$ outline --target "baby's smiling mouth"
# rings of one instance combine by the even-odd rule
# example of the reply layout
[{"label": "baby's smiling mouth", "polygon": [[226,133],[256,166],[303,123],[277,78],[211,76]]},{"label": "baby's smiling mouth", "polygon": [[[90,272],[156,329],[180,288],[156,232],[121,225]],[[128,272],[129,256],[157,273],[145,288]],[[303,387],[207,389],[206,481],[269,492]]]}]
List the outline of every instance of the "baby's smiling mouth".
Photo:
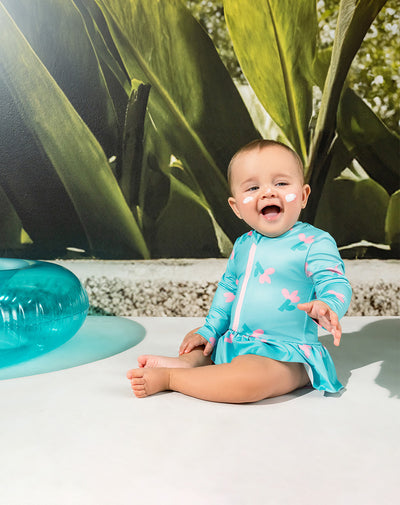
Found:
[{"label": "baby's smiling mouth", "polygon": [[261,209],[261,214],[267,218],[268,220],[276,218],[281,212],[283,210],[277,205],[268,205]]}]

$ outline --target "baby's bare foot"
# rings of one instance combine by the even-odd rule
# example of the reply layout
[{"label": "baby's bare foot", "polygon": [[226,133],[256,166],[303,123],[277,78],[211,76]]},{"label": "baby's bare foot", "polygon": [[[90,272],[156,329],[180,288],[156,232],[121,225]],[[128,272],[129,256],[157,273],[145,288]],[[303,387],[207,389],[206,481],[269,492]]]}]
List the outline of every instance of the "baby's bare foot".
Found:
[{"label": "baby's bare foot", "polygon": [[138,359],[138,364],[140,368],[188,368],[192,366],[187,360],[180,357],[167,357],[155,355],[141,355]]},{"label": "baby's bare foot", "polygon": [[166,368],[142,368],[130,370],[127,374],[127,378],[131,380],[131,386],[134,393],[137,398],[142,398],[169,389],[169,383],[170,371]]}]

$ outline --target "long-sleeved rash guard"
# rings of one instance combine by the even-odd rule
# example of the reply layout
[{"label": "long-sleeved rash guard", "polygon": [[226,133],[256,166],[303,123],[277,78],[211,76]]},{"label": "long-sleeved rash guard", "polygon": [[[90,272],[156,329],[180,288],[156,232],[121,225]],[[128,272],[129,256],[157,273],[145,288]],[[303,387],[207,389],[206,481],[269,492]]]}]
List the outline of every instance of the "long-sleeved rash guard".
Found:
[{"label": "long-sleeved rash guard", "polygon": [[204,326],[196,331],[214,345],[212,359],[217,364],[230,362],[234,357],[244,354],[257,354],[281,361],[303,362],[314,388],[334,392],[343,388],[337,378],[335,368],[328,351],[318,340],[318,324],[303,311],[297,308],[297,304],[317,299],[323,301],[341,318],[348,309],[352,293],[350,285],[344,274],[344,265],[334,240],[329,234],[306,223],[297,222],[291,230],[278,237],[265,237],[254,230],[239,237],[235,244],[225,272],[219,284]]}]

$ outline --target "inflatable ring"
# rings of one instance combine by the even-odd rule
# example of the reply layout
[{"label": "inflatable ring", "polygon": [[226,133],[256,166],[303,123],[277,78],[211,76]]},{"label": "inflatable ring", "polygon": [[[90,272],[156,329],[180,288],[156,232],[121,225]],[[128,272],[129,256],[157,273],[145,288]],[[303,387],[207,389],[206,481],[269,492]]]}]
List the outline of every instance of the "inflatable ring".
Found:
[{"label": "inflatable ring", "polygon": [[89,306],[88,297],[78,278],[70,271],[56,264],[41,261],[0,258],[0,367],[8,366],[26,360],[55,348],[67,341],[79,330],[85,320]]}]

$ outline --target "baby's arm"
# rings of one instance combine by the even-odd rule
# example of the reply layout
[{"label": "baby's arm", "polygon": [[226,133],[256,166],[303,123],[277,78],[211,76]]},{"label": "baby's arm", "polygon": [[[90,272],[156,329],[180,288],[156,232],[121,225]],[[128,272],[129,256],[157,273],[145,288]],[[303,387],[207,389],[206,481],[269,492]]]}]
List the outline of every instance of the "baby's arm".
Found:
[{"label": "baby's arm", "polygon": [[297,307],[298,309],[303,310],[313,319],[320,325],[332,334],[334,338],[334,345],[339,346],[342,332],[341,327],[338,316],[325,302],[318,300],[314,300],[307,303],[298,304]]},{"label": "baby's arm", "polygon": [[352,293],[351,287],[347,279],[344,274],[344,264],[341,258],[334,239],[329,235],[325,233],[311,245],[307,258],[306,269],[307,276],[311,277],[315,287],[315,295],[316,299],[306,303],[300,304],[299,309],[303,310],[320,325],[333,334],[334,338],[334,344],[338,346],[341,338],[341,327],[339,321],[345,314],[349,306]]},{"label": "baby's arm", "polygon": [[234,251],[228,261],[226,269],[221,279],[218,284],[217,289],[214,296],[213,301],[203,326],[189,333],[182,344],[183,347],[187,338],[191,343],[192,348],[207,342],[204,352],[205,355],[210,354],[213,348],[217,343],[218,339],[228,330],[230,321],[232,308],[238,287],[238,283],[235,268],[235,258],[237,250],[237,245],[241,240],[244,241],[242,236],[236,242],[234,246]]},{"label": "baby's arm", "polygon": [[197,328],[190,331],[185,337],[180,346],[179,351],[179,355],[191,352],[195,348],[201,346],[205,346],[203,353],[206,356],[211,353],[213,348],[212,344],[208,342],[205,338],[195,332],[201,328]]}]

